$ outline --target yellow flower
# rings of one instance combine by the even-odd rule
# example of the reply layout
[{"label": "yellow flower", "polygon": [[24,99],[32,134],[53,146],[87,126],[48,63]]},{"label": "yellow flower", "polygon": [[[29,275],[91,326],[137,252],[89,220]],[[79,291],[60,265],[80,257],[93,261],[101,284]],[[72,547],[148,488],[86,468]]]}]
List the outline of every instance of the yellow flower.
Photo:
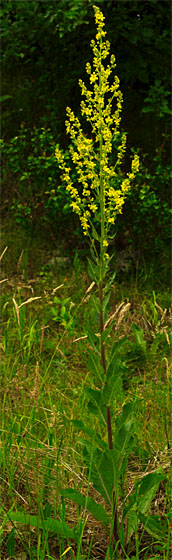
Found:
[{"label": "yellow flower", "polygon": [[90,211],[91,210],[94,214],[97,210],[97,207],[95,203],[93,203],[89,204]]},{"label": "yellow flower", "polygon": [[94,71],[90,77],[90,82],[91,84],[97,81],[98,80],[98,76]]},{"label": "yellow flower", "polygon": [[80,217],[81,224],[83,229],[84,235],[87,235],[89,227],[90,227],[88,223],[88,218],[86,214],[86,212],[84,215]]},{"label": "yellow flower", "polygon": [[136,153],[134,156],[134,158],[132,162],[132,170],[134,174],[138,172],[139,168],[139,157]]},{"label": "yellow flower", "polygon": [[[113,157],[114,146],[113,141],[117,142],[120,137],[119,128],[121,117],[123,98],[120,88],[120,81],[117,75],[110,77],[116,66],[114,54],[110,55],[110,63],[104,63],[110,52],[110,43],[105,38],[106,33],[104,29],[105,19],[99,7],[94,6],[95,20],[97,29],[96,40],[91,40],[91,46],[93,53],[93,64],[86,63],[86,72],[89,77],[90,89],[86,87],[84,81],[80,79],[79,83],[82,99],[80,105],[82,115],[89,124],[91,131],[91,137],[84,134],[79,120],[69,106],[66,110],[66,131],[70,138],[69,152],[72,162],[72,167],[68,165],[66,154],[64,155],[57,144],[55,152],[61,174],[61,180],[65,183],[67,192],[71,195],[71,207],[78,215],[85,235],[89,235],[91,224],[99,220],[103,207],[106,238],[102,241],[105,249],[108,245],[108,236],[110,228],[114,225],[117,214],[121,213],[128,192],[131,187],[130,182],[134,179],[139,167],[139,157],[135,155],[131,164],[131,169],[125,179],[120,171],[116,172],[116,167],[120,166],[126,150],[126,134],[122,133],[117,150],[117,157],[113,164],[109,157]],[[72,172],[75,165],[76,175]],[[106,252],[105,258],[110,258]]]},{"label": "yellow flower", "polygon": [[72,207],[73,211],[74,211],[78,214],[82,213],[81,212],[81,210],[76,202],[73,202],[69,205]]},{"label": "yellow flower", "polygon": [[126,179],[122,181],[121,189],[123,193],[129,192],[128,191],[130,187],[130,184],[129,179]]}]

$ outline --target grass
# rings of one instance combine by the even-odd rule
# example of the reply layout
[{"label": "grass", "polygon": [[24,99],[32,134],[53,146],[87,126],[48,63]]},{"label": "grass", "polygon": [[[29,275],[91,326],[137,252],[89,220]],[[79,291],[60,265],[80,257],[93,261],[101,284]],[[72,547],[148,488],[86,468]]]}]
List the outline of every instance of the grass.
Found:
[{"label": "grass", "polygon": [[[56,560],[62,558],[66,560],[99,560],[106,557],[108,535],[103,527],[86,508],[89,496],[104,507],[104,502],[89,480],[89,473],[84,465],[82,447],[79,442],[82,432],[75,429],[73,420],[81,420],[88,425],[92,422],[85,395],[85,387],[97,388],[98,381],[88,370],[88,343],[84,336],[84,326],[87,319],[87,291],[90,284],[85,265],[78,255],[71,261],[58,260],[50,265],[46,247],[38,252],[23,249],[21,237],[15,249],[10,234],[8,239],[9,247],[2,259],[1,338],[1,496],[1,527],[0,532],[2,560]],[[129,460],[126,479],[122,484],[118,515],[120,519],[122,503],[126,495],[131,496],[137,479],[141,481],[144,475],[162,466],[167,478],[162,481],[151,505],[151,512],[164,523],[170,516],[170,406],[171,384],[170,351],[170,302],[169,293],[151,278],[143,280],[143,268],[136,274],[122,274],[113,287],[109,313],[116,313],[113,336],[116,341],[126,334],[132,344],[123,356],[124,371],[122,387],[115,399],[114,408],[117,417],[123,404],[129,402],[137,396],[139,400],[134,425],[134,446]],[[139,531],[132,537],[128,553],[121,549],[121,559],[167,560],[171,556],[169,530],[165,539],[152,536],[140,526]],[[79,490],[86,501],[80,504],[75,504],[60,493],[63,488]],[[99,421],[94,418],[95,431],[100,432]]]}]

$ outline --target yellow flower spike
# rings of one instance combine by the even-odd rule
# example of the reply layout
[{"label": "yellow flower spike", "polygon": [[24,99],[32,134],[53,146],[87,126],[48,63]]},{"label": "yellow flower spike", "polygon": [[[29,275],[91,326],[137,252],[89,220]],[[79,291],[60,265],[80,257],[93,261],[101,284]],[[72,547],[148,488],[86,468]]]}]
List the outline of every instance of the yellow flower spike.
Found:
[{"label": "yellow flower spike", "polygon": [[[118,140],[123,98],[120,88],[120,80],[116,74],[111,81],[111,76],[116,66],[115,54],[110,55],[110,42],[104,39],[106,35],[105,26],[105,19],[99,7],[93,6],[97,31],[95,39],[90,42],[93,53],[93,63],[86,62],[86,70],[90,86],[89,90],[83,80],[79,80],[82,99],[80,105],[81,113],[88,123],[91,130],[91,138],[84,134],[80,122],[70,107],[66,107],[66,131],[71,141],[69,149],[72,163],[76,170],[77,178],[73,185],[73,171],[66,161],[64,155],[57,145],[55,152],[61,174],[61,179],[66,185],[66,189],[71,197],[71,208],[78,214],[82,227],[84,235],[91,235],[89,231],[93,221],[94,225],[98,220],[101,224],[101,246],[105,255],[104,248],[108,246],[108,236],[110,228],[114,225],[117,214],[121,213],[128,192],[131,187],[131,183],[139,169],[139,157],[135,155],[131,164],[131,170],[124,179],[121,171],[116,172],[116,166],[119,170],[126,150],[126,133],[122,134],[117,150],[116,162],[110,164],[109,158],[113,151],[113,140]],[[109,63],[104,63],[108,56],[110,58]]]}]

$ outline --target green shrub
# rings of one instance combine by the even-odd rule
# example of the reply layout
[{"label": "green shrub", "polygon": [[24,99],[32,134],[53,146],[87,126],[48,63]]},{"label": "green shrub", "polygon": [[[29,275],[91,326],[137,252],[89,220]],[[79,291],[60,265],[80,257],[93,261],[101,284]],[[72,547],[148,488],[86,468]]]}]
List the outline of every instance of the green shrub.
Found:
[{"label": "green shrub", "polygon": [[4,188],[3,203],[3,208],[9,208],[15,217],[17,222],[27,229],[36,223],[41,226],[43,223],[56,221],[57,227],[64,221],[61,219],[71,212],[64,188],[60,187],[60,192],[58,189],[58,165],[54,153],[55,149],[53,135],[50,129],[42,128],[38,129],[35,127],[30,131],[22,125],[18,135],[10,140],[9,142],[1,141],[2,155],[2,175]]},{"label": "green shrub", "polygon": [[139,249],[141,246],[142,251],[158,252],[169,246],[171,231],[170,189],[171,181],[171,169],[166,156],[165,147],[168,138],[164,135],[162,144],[156,149],[156,153],[151,163],[147,160],[147,155],[141,155],[141,160],[139,172],[137,176],[137,180],[129,194],[128,207],[124,209],[123,215],[117,225],[120,238],[126,235],[128,243],[135,249]]}]

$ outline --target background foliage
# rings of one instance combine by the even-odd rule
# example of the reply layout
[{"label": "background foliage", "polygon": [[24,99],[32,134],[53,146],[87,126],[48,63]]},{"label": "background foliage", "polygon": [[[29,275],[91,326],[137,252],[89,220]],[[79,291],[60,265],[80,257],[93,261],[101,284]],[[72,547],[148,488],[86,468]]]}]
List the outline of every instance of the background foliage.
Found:
[{"label": "background foliage", "polygon": [[[65,108],[68,104],[78,114],[80,98],[78,79],[85,77],[85,63],[91,59],[90,40],[94,35],[93,0],[72,0],[44,1],[2,0],[2,130],[4,141],[2,150],[4,187],[2,198],[4,211],[13,212],[17,220],[32,231],[31,225],[36,224],[41,227],[47,220],[56,236],[60,225],[64,232],[67,223],[73,225],[74,221],[63,187],[57,197],[56,188],[59,184],[57,167],[54,156],[54,146],[57,141],[67,150],[68,146],[64,128]],[[127,210],[118,220],[118,236],[120,245],[123,249],[128,243],[136,249],[138,244],[157,252],[168,245],[170,227],[169,196],[170,173],[168,156],[170,115],[169,102],[170,40],[170,1],[151,0],[115,1],[96,0],[106,17],[108,38],[111,43],[111,52],[115,52],[124,100],[122,128],[128,131],[128,166],[132,147],[140,150],[142,164],[137,187],[133,190]]]}]

